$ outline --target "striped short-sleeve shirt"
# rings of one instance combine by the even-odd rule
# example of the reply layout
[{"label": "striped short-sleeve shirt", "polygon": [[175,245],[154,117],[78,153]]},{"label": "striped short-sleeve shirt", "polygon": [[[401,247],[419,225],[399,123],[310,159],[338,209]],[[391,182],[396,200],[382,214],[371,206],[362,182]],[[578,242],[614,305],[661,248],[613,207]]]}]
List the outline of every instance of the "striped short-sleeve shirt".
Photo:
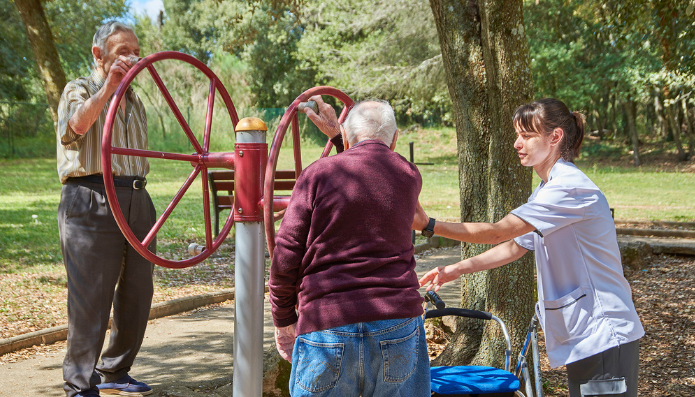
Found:
[{"label": "striped short-sleeve shirt", "polygon": [[[78,109],[104,85],[106,79],[95,69],[90,76],[77,79],[68,83],[65,88],[60,101],[58,110],[57,143],[57,168],[61,183],[65,183],[69,177],[77,177],[103,173],[101,161],[101,153],[102,135],[108,109],[112,99],[108,101],[95,122],[84,135],[75,134],[68,122]],[[126,95],[126,105],[125,114],[120,106],[113,127],[112,146],[147,150],[148,145],[147,134],[147,122],[144,105],[132,89],[128,88]],[[111,155],[112,173],[117,176],[136,176],[145,177],[149,170],[149,164],[146,158],[133,156]]]}]

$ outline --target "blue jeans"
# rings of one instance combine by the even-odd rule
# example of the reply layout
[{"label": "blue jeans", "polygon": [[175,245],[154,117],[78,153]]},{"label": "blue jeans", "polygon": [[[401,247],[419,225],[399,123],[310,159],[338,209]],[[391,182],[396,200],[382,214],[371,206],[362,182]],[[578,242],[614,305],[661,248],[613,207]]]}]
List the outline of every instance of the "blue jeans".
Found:
[{"label": "blue jeans", "polygon": [[310,396],[315,397],[383,397],[423,397],[430,396],[430,368],[422,317],[415,318],[387,320],[362,323],[356,323],[301,335],[296,339],[292,356],[292,369],[290,381],[290,393],[292,397]]}]

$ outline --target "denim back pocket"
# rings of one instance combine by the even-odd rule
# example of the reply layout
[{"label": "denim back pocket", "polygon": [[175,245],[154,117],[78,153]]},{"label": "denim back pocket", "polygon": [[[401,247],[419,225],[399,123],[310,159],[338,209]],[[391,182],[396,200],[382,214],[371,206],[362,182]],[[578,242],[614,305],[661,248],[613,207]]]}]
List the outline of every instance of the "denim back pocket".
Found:
[{"label": "denim back pocket", "polygon": [[546,334],[554,339],[559,343],[562,343],[573,339],[580,338],[592,333],[595,327],[595,323],[593,319],[594,304],[593,291],[589,288],[580,287],[568,294],[558,299],[550,301],[544,301]]},{"label": "denim back pocket", "polygon": [[391,340],[385,340],[380,342],[383,360],[384,370],[384,382],[402,382],[409,378],[416,368],[418,360],[418,344],[419,328],[407,336],[402,338]]},{"label": "denim back pocket", "polygon": [[306,340],[302,338],[298,338],[296,342],[298,344],[297,349],[298,357],[296,365],[296,378],[295,383],[303,389],[313,393],[320,392],[335,387],[340,376],[344,345],[343,343],[319,343]]}]

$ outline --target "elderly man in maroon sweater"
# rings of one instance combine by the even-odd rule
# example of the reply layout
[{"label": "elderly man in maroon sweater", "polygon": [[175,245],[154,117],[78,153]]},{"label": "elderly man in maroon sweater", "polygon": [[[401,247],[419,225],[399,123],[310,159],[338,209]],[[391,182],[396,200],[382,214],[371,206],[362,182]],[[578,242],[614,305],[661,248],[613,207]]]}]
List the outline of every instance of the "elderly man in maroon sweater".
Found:
[{"label": "elderly man in maroon sweater", "polygon": [[[422,299],[415,270],[414,250],[411,240],[411,227],[422,183],[421,177],[416,167],[394,151],[397,138],[397,129],[393,109],[386,101],[369,101],[356,104],[343,125],[344,152],[317,161],[305,169],[297,180],[291,199],[277,236],[269,283],[277,347],[282,357],[292,362],[290,392],[292,396],[430,396],[429,364],[422,318]],[[315,97],[321,113],[306,112],[324,133],[335,140],[340,130],[333,108]]]}]

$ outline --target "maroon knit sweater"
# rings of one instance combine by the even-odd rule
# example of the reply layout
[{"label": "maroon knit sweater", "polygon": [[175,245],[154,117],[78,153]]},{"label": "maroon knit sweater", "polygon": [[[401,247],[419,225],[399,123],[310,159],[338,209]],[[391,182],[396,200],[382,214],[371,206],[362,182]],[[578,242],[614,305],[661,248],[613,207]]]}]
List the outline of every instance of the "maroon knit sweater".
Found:
[{"label": "maroon knit sweater", "polygon": [[421,177],[416,167],[380,141],[366,140],[338,155],[318,160],[304,170],[297,180],[290,202],[276,238],[276,245],[270,273],[269,287],[274,325],[282,328],[297,322],[297,335],[348,324],[381,320],[414,317],[422,314],[422,299],[415,269],[414,250],[411,240],[411,228],[417,201],[422,185]]}]

